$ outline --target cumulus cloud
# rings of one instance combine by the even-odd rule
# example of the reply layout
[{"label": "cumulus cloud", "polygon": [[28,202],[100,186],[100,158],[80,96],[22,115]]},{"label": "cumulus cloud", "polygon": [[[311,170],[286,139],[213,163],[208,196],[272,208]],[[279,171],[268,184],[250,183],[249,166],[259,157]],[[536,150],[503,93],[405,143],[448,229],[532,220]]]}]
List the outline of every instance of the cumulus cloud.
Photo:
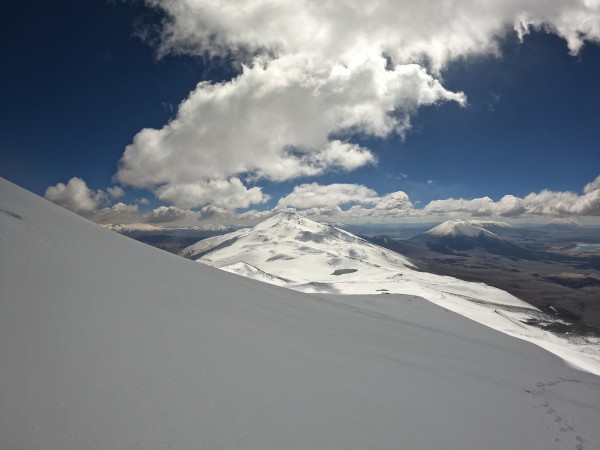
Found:
[{"label": "cumulus cloud", "polygon": [[[101,224],[161,223],[172,222],[180,222],[186,219],[196,221],[201,218],[201,214],[190,210],[183,209],[173,206],[161,206],[145,213],[140,212],[137,204],[127,204],[120,202],[108,207],[111,200],[123,197],[125,193],[119,186],[110,187],[105,190],[92,190],[82,178],[73,177],[66,184],[59,183],[46,189],[45,198],[65,208]],[[148,204],[140,200],[140,204]]]},{"label": "cumulus cloud", "polygon": [[595,178],[592,182],[588,183],[584,188],[584,193],[587,194],[599,189],[600,189],[600,174],[599,176]]},{"label": "cumulus cloud", "polygon": [[[375,190],[356,184],[341,184],[321,185],[317,183],[307,183],[295,187],[292,192],[279,200],[276,209],[291,207],[298,209],[310,217],[333,219],[389,218],[413,216],[418,214],[406,193],[402,191],[394,192],[380,197]],[[343,210],[341,206],[353,204],[349,209]]]},{"label": "cumulus cloud", "polygon": [[352,221],[407,218],[432,219],[443,217],[495,217],[526,220],[536,217],[600,217],[600,176],[585,186],[582,194],[547,190],[529,194],[522,198],[512,195],[506,195],[496,202],[489,197],[470,199],[446,199],[434,200],[421,209],[416,208],[406,192],[398,191],[381,196],[374,190],[360,184],[341,184],[321,185],[317,183],[307,183],[295,187],[291,193],[281,198],[274,209],[262,211],[252,210],[237,214],[234,208],[209,204],[197,211],[173,206],[160,206],[148,212],[140,212],[137,204],[131,205],[122,203],[101,207],[109,196],[106,191],[89,189],[84,181],[75,177],[66,184],[60,183],[47,189],[46,197],[51,200],[99,223],[106,224],[149,224],[194,225],[203,221],[216,221],[220,223],[257,223],[288,207],[296,208],[308,216],[321,220]]},{"label": "cumulus cloud", "polygon": [[406,193],[402,191],[391,193],[386,195],[379,200],[375,206],[375,210],[398,210],[407,211],[413,209],[413,205]]},{"label": "cumulus cloud", "polygon": [[[423,1],[403,0],[324,2],[317,0],[282,1],[278,0],[248,0],[243,3],[205,0],[145,0],[146,4],[164,14],[157,38],[159,55],[189,54],[232,61],[241,68],[237,77],[227,81],[202,81],[179,106],[175,117],[161,129],[142,129],[125,150],[116,178],[123,184],[153,189],[159,198],[181,207],[194,207],[209,203],[232,208],[262,203],[265,198],[258,188],[247,189],[242,179],[283,181],[302,176],[318,176],[329,170],[352,170],[377,161],[373,152],[352,142],[356,134],[384,137],[394,134],[404,135],[411,125],[411,117],[419,107],[450,101],[465,105],[465,95],[447,90],[439,80],[441,71],[450,60],[472,55],[497,52],[499,38],[511,27],[523,38],[532,28],[548,30],[565,38],[572,53],[576,53],[586,40],[599,41],[600,3],[594,0],[507,0],[482,3],[478,0]],[[223,200],[232,189],[236,191],[233,202]]]},{"label": "cumulus cloud", "polygon": [[281,208],[288,207],[292,207],[302,209],[337,206],[352,203],[375,203],[379,200],[375,191],[362,185],[354,184],[338,184],[322,185],[315,183],[303,184],[295,187],[292,192],[278,201],[277,207]]},{"label": "cumulus cloud", "polygon": [[326,218],[332,218],[336,219],[344,216],[344,211],[338,206],[329,206],[327,207],[315,207],[307,209],[301,212],[309,217]]},{"label": "cumulus cloud", "polygon": [[228,179],[209,179],[205,181],[193,182],[186,183],[175,181],[173,183],[165,184],[158,188],[156,193],[158,198],[161,200],[170,202],[185,208],[190,208],[199,206],[204,204],[211,203],[217,206],[232,208],[246,208],[252,204],[265,203],[270,197],[262,192],[262,188],[258,187],[254,187],[249,189],[243,184],[239,178],[232,177]]},{"label": "cumulus cloud", "polygon": [[250,210],[243,213],[237,214],[236,217],[238,220],[245,221],[251,221],[253,222],[265,220],[275,214],[275,210],[271,211],[271,210],[262,211],[254,210]]},{"label": "cumulus cloud", "polygon": [[[418,107],[450,101],[465,105],[466,99],[463,93],[448,91],[438,77],[448,61],[472,55],[497,52],[499,38],[511,27],[523,38],[532,28],[548,30],[565,38],[572,53],[576,53],[586,40],[599,41],[600,3],[594,0],[507,0],[482,3],[478,0],[449,0],[441,3],[433,0],[400,0],[325,2],[318,0],[283,2],[279,0],[248,0],[243,3],[205,0],[145,0],[146,4],[164,14],[156,41],[159,55],[188,54],[233,61],[241,68],[239,74],[229,81],[202,81],[179,106],[174,119],[160,129],[145,128],[136,135],[122,157],[116,178],[123,184],[153,189],[159,198],[186,208],[210,203],[232,208],[262,203],[265,198],[256,187],[250,189],[234,180],[263,179],[282,181],[301,176],[317,176],[329,170],[352,170],[377,161],[372,151],[351,141],[356,134],[383,137],[405,134]],[[232,189],[237,191],[233,202],[222,200]]]},{"label": "cumulus cloud", "polygon": [[525,213],[526,209],[521,199],[512,195],[505,195],[494,207],[496,214],[502,217],[517,217]]},{"label": "cumulus cloud", "polygon": [[118,186],[114,186],[112,187],[108,187],[107,190],[107,194],[108,194],[110,198],[115,199],[122,198],[125,194],[124,190],[120,187]]},{"label": "cumulus cloud", "polygon": [[452,0],[441,2],[434,0],[381,0],[373,3],[360,0],[346,0],[342,2],[323,2],[319,0],[301,0],[290,2],[275,0],[246,1],[243,8],[234,2],[216,2],[208,0],[146,0],[146,3],[164,11],[168,15],[162,31],[160,53],[190,53],[212,56],[234,55],[244,56],[267,52],[276,55],[304,52],[324,60],[350,59],[362,50],[375,48],[389,56],[395,63],[418,62],[426,57],[434,67],[442,67],[449,59],[496,50],[496,38],[512,26],[522,37],[532,28],[543,28],[565,38],[572,52],[577,52],[586,40],[600,40],[600,3],[596,0],[497,0],[489,3],[476,0]]},{"label": "cumulus cloud", "polygon": [[89,216],[97,210],[102,205],[106,204],[110,198],[118,198],[125,194],[120,187],[108,187],[107,192],[100,190],[94,190],[89,188],[84,180],[77,177],[72,177],[66,184],[62,183],[57,183],[56,185],[48,187],[45,192],[45,198],[63,207],[81,215]]},{"label": "cumulus cloud", "polygon": [[225,219],[230,218],[234,216],[234,212],[230,209],[219,207],[212,205],[207,205],[201,209],[198,216],[199,220],[204,220]]},{"label": "cumulus cloud", "polygon": [[130,205],[119,202],[114,205],[97,210],[91,214],[90,219],[97,223],[104,224],[119,224],[142,223],[144,222],[144,218],[140,212],[137,205]]},{"label": "cumulus cloud", "polygon": [[[291,193],[279,200],[276,208],[293,207],[302,210],[307,216],[333,219],[388,218],[413,216],[418,214],[406,193],[402,191],[394,192],[380,197],[375,190],[356,184],[341,184],[321,185],[316,183],[297,185]],[[354,204],[349,209],[343,210],[340,206]]]},{"label": "cumulus cloud", "polygon": [[431,201],[424,209],[428,214],[439,214],[441,215],[451,213],[469,214],[473,216],[487,216],[492,215],[494,203],[492,199],[486,196],[487,197],[473,199],[469,200],[452,198],[448,199]]},{"label": "cumulus cloud", "polygon": [[464,199],[448,199],[431,201],[424,209],[425,213],[435,215],[469,215],[474,217],[481,216],[497,216],[511,218],[538,216],[551,216],[555,217],[576,216],[600,216],[600,176],[585,186],[581,195],[574,192],[557,192],[549,190],[543,190],[538,193],[531,193],[522,198],[511,195],[506,195],[496,202],[487,197],[468,200]]},{"label": "cumulus cloud", "polygon": [[157,223],[172,222],[179,221],[188,217],[194,214],[191,210],[186,210],[173,206],[161,206],[151,211],[146,217],[146,223]]},{"label": "cumulus cloud", "polygon": [[545,190],[539,193],[532,193],[526,196],[523,201],[527,213],[533,215],[552,215],[561,217],[574,215],[581,216],[600,216],[600,189],[586,191],[582,196],[572,192],[556,192]]},{"label": "cumulus cloud", "polygon": [[[559,192],[544,190],[538,193],[531,193],[523,198],[512,195],[506,195],[496,202],[488,196],[474,199],[446,199],[434,200],[421,209],[417,209],[406,193],[402,191],[394,192],[380,197],[376,192],[362,185],[335,185],[323,186],[316,183],[300,185],[294,188],[293,192],[280,200],[278,207],[291,206],[298,208],[305,214],[312,217],[339,220],[381,219],[404,218],[436,219],[442,217],[494,217],[526,220],[541,216],[552,217],[587,217],[600,216],[600,176],[585,186],[582,194],[571,192]],[[347,209],[341,209],[340,204],[357,203]]]},{"label": "cumulus cloud", "polygon": [[[410,116],[419,106],[446,100],[464,101],[463,96],[448,91],[422,68],[415,64],[398,66],[386,71],[386,59],[380,55],[366,57],[346,65],[330,62],[316,62],[294,55],[278,58],[267,63],[259,61],[245,67],[238,77],[228,82],[215,84],[201,83],[180,106],[177,117],[161,129],[144,129],[138,133],[123,155],[117,176],[120,182],[131,185],[156,188],[159,198],[173,202],[179,206],[196,206],[202,202],[218,203],[225,193],[210,188],[243,176],[281,181],[303,176],[317,176],[331,169],[348,171],[377,161],[370,150],[340,139],[331,139],[332,135],[360,133],[383,137],[395,132],[402,133],[407,129]],[[263,198],[252,188],[253,195],[248,198],[249,204],[260,203]]]}]

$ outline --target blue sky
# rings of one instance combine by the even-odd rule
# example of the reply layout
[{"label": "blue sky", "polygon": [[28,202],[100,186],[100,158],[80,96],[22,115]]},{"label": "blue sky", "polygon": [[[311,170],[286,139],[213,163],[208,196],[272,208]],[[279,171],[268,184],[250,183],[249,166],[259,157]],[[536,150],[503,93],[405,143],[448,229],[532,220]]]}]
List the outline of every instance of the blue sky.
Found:
[{"label": "blue sky", "polygon": [[[423,208],[434,200],[463,199],[464,203],[438,203],[430,214],[519,218],[575,216],[591,222],[600,214],[598,197],[582,198],[584,185],[593,195],[600,170],[600,84],[599,8],[574,1],[547,7],[538,23],[535,16],[544,2],[523,1],[523,10],[529,11],[529,33],[520,42],[513,12],[500,9],[467,19],[482,22],[497,18],[500,26],[478,29],[476,35],[488,33],[487,41],[467,41],[413,52],[406,49],[454,36],[435,29],[438,18],[420,18],[423,35],[379,36],[371,25],[357,30],[386,51],[392,48],[387,68],[379,70],[377,57],[357,46],[339,46],[332,37],[316,42],[313,37],[293,32],[283,38],[265,25],[293,17],[298,11],[262,11],[238,17],[229,10],[192,10],[190,1],[173,2],[175,8],[148,7],[155,2],[91,1],[19,2],[4,7],[0,27],[3,62],[1,84],[3,132],[0,136],[0,175],[55,202],[100,221],[152,221],[151,210],[164,205],[155,223],[238,220],[234,213],[284,206],[320,209],[311,213],[331,217],[358,204],[356,217],[375,217],[388,193],[407,193],[383,218],[421,217]],[[331,82],[347,96],[342,100],[314,88],[315,103],[296,106],[296,77],[299,66],[313,85],[328,87]],[[335,16],[312,12],[315,26],[339,31],[342,41],[353,18],[337,7]],[[178,117],[177,107],[202,80],[215,87],[213,97],[200,93],[189,117]],[[363,70],[370,81],[394,73],[397,78],[383,87],[397,98],[388,105],[387,95],[371,94],[360,77]],[[350,97],[375,116],[383,110],[391,125],[360,116]],[[193,131],[165,133],[163,128],[172,120],[193,124]],[[339,56],[339,66],[349,69],[343,80],[326,75]],[[573,31],[584,38],[576,52],[566,44]],[[263,154],[264,134],[283,145]],[[515,207],[495,206],[507,194],[522,202]],[[384,31],[390,26],[382,16],[365,19]],[[110,208],[118,202],[129,207],[127,214],[111,215]],[[564,14],[575,12],[584,18],[564,26]],[[258,89],[275,89],[276,96],[256,99]],[[139,136],[144,138],[121,162],[126,148]],[[235,92],[220,105],[228,81]],[[487,197],[491,201],[483,208],[468,201]],[[295,200],[279,201],[301,185]],[[427,101],[413,93],[418,89],[433,97]],[[194,131],[208,123],[212,128],[201,135]],[[416,61],[429,78],[412,70]],[[357,113],[345,129],[338,123]],[[324,110],[341,111],[337,117],[325,116]],[[212,41],[206,38],[204,31],[222,36]],[[295,136],[294,127],[314,136]],[[142,136],[143,128],[164,131]],[[185,20],[199,14],[192,27]],[[251,69],[241,76],[241,62]],[[311,1],[297,2],[309,11]],[[83,183],[66,185],[75,176]],[[273,168],[279,163],[292,165],[285,169]],[[556,205],[579,202],[577,208]],[[279,77],[288,84],[274,87]],[[432,80],[439,83],[443,91],[434,89]],[[239,141],[230,136],[241,129]],[[523,203],[530,192],[538,196]],[[169,17],[169,28],[159,26]],[[557,194],[543,197],[544,189]],[[329,128],[319,125],[331,119]],[[320,44],[327,50],[313,51]],[[395,66],[409,69],[393,72]]]}]

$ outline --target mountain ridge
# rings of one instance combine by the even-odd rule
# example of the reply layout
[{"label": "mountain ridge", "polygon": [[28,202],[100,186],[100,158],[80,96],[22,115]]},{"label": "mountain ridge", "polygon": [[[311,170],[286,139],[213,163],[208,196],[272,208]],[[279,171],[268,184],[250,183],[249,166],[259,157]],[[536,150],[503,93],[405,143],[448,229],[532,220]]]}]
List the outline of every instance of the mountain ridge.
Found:
[{"label": "mountain ridge", "polygon": [[[592,364],[600,374],[600,351],[594,346],[553,334],[542,328],[561,321],[555,317],[543,312],[530,304],[502,290],[484,284],[465,281],[420,270],[405,256],[369,242],[344,230],[312,220],[294,211],[283,211],[250,228],[201,241],[185,249],[181,254],[202,263],[233,273],[302,292],[344,295],[393,293],[416,295],[497,330],[535,343],[566,358],[573,363],[582,358],[583,364]],[[485,240],[488,232],[484,230],[484,234],[472,239]],[[491,240],[511,248],[503,239]]]}]

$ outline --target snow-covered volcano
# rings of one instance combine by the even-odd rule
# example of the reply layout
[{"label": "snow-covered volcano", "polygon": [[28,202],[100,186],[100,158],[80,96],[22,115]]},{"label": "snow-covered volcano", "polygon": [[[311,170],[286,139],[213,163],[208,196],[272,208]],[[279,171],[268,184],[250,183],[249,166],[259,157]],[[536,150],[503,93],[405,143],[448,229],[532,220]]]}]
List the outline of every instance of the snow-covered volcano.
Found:
[{"label": "snow-covered volcano", "polygon": [[499,236],[492,232],[487,230],[484,223],[477,224],[464,220],[449,220],[427,231],[426,234],[439,237],[462,237],[477,238],[481,236],[491,239],[501,239]]},{"label": "snow-covered volcano", "polygon": [[[363,284],[365,280],[397,275],[395,271],[391,273],[386,268],[403,268],[413,266],[407,259],[398,254],[372,244],[354,235],[338,228],[311,220],[293,211],[286,210],[262,222],[251,229],[244,229],[220,236],[203,240],[183,250],[182,255],[238,274],[242,270],[244,275],[257,272],[252,270],[248,271],[246,267],[251,266],[280,280],[286,280],[298,290],[310,292],[377,293],[369,283]],[[353,291],[340,290],[339,280],[353,284]],[[374,289],[380,289],[385,286],[376,285]]]},{"label": "snow-covered volcano", "polygon": [[[553,450],[600,447],[600,393],[597,376],[575,370],[541,348],[488,329],[414,296],[337,296],[309,295],[240,277],[171,255],[105,229],[0,179],[0,449],[165,449],[192,450],[233,449],[442,449],[453,450],[512,449]],[[387,313],[380,305],[394,305]],[[374,299],[387,300],[378,306]]]},{"label": "snow-covered volcano", "polygon": [[466,251],[472,251],[503,256],[510,258],[536,260],[542,258],[540,254],[517,245],[505,239],[502,235],[513,228],[502,222],[467,220],[458,220],[454,219],[442,223],[420,235],[413,238],[409,242],[419,244],[437,253],[453,255]]},{"label": "snow-covered volcano", "polygon": [[[543,323],[557,320],[543,313],[533,306],[502,290],[480,283],[470,282],[420,271],[402,255],[370,243],[344,230],[314,221],[293,211],[286,210],[277,214],[254,227],[203,240],[185,249],[181,254],[202,263],[250,278],[304,292],[338,294],[405,294],[419,296],[471,319],[516,337],[528,340],[554,352],[574,364],[600,373],[600,348],[593,342],[568,340],[526,323],[532,320]],[[491,232],[466,222],[447,224],[440,228],[444,234],[458,232],[468,236],[478,233],[494,236]]]}]

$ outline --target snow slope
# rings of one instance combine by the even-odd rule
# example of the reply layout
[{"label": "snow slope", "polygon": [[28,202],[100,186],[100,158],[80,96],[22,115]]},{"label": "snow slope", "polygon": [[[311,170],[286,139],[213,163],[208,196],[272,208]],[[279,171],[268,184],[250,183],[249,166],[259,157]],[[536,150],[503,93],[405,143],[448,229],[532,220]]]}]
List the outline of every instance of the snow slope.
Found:
[{"label": "snow slope", "polygon": [[546,450],[572,448],[600,448],[600,378],[565,366],[560,359],[531,344],[498,333],[413,296],[379,296],[396,305],[392,313],[375,312],[368,306],[374,296],[327,296],[309,295],[236,276],[171,255],[107,230],[0,179],[0,449],[309,449],[494,449],[521,448]]},{"label": "snow slope", "polygon": [[[185,249],[181,255],[221,269],[258,280],[304,292],[342,294],[369,294],[392,293],[416,295],[507,334],[533,342],[558,355],[577,367],[600,375],[600,342],[597,338],[560,336],[523,322],[533,319],[544,323],[558,320],[506,292],[490,286],[419,271],[403,256],[368,242],[343,230],[313,221],[293,211],[284,211],[262,222],[253,228],[203,240]],[[467,236],[475,232],[497,236],[490,232],[463,221],[449,221],[433,229],[434,233],[462,233]]]}]

